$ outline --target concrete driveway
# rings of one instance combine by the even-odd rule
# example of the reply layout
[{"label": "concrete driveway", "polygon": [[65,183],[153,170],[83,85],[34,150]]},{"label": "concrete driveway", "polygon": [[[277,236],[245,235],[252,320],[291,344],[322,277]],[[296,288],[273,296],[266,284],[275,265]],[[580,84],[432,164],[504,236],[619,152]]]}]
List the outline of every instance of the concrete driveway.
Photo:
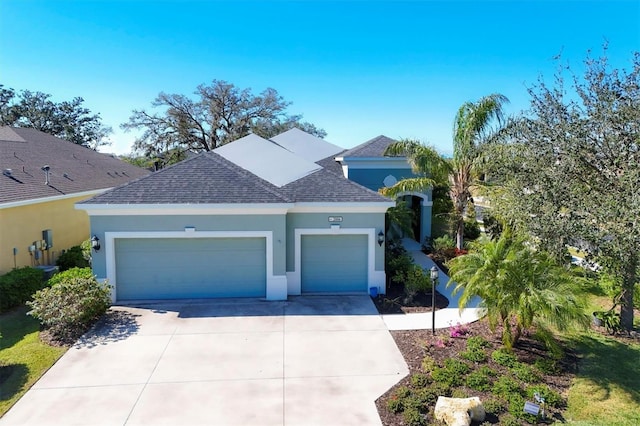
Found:
[{"label": "concrete driveway", "polygon": [[369,296],[307,296],[291,298],[285,302],[242,300],[177,301],[113,307],[103,322],[66,353],[0,421],[1,425],[34,424],[86,425],[91,424],[127,425],[195,425],[380,425],[374,400],[408,373],[406,364]]}]

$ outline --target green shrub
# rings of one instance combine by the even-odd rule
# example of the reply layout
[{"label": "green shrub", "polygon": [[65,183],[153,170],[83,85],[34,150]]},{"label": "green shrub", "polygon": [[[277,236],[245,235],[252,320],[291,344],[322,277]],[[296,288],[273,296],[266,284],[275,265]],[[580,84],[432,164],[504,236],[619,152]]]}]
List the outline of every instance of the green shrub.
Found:
[{"label": "green shrub", "polygon": [[27,303],[32,309],[29,313],[37,319],[56,336],[64,338],[72,335],[80,330],[86,330],[88,326],[106,312],[111,302],[109,285],[98,283],[94,276],[90,278],[80,277],[73,277],[66,280],[62,280],[51,287],[45,288],[35,293],[33,300]]},{"label": "green shrub", "polygon": [[411,376],[411,383],[414,387],[418,388],[422,388],[428,385],[431,381],[430,377],[426,374],[422,373],[416,373]]},{"label": "green shrub", "polygon": [[510,377],[506,376],[500,376],[494,383],[492,389],[492,394],[499,396],[509,399],[510,396],[516,394],[521,396],[522,390],[520,385],[517,381]]},{"label": "green shrub", "polygon": [[14,307],[19,306],[30,300],[35,292],[43,288],[46,284],[44,280],[44,272],[40,269],[28,267],[23,267],[11,271],[4,275],[0,276],[0,312],[4,312]]},{"label": "green shrub", "polygon": [[467,350],[481,350],[489,347],[491,345],[490,344],[484,337],[480,336],[472,336],[467,339],[466,346]]},{"label": "green shrub", "polygon": [[506,415],[500,417],[500,426],[521,426],[521,422],[515,417],[513,415],[507,414]]},{"label": "green shrub", "polygon": [[431,290],[431,282],[429,277],[421,267],[413,263],[405,273],[404,279],[405,291],[409,296],[413,296],[419,292],[426,292]]},{"label": "green shrub", "polygon": [[490,390],[491,386],[491,380],[488,374],[479,370],[478,370],[469,374],[466,378],[466,386],[472,389],[480,391],[486,391]]},{"label": "green shrub", "polygon": [[526,383],[538,383],[541,379],[534,369],[534,368],[528,365],[523,363],[517,362],[514,366],[510,368],[511,374],[520,380]]},{"label": "green shrub", "polygon": [[387,408],[390,412],[395,414],[400,413],[405,410],[404,409],[404,399],[393,396],[387,401]]},{"label": "green shrub", "polygon": [[390,277],[391,283],[399,285],[403,285],[406,273],[412,265],[413,261],[410,255],[403,249],[397,251],[387,252],[386,273]]},{"label": "green shrub", "polygon": [[432,357],[427,355],[423,359],[421,364],[422,370],[428,373],[432,372],[433,370],[437,365]]},{"label": "green shrub", "polygon": [[523,418],[524,414],[523,409],[524,409],[525,401],[524,397],[519,393],[513,393],[504,396],[508,402],[508,412],[512,415],[517,418]]},{"label": "green shrub", "polygon": [[468,349],[468,350],[460,353],[461,358],[465,359],[469,361],[478,363],[485,362],[488,358],[488,356],[484,350],[480,349]]},{"label": "green shrub", "polygon": [[537,393],[545,400],[545,404],[552,407],[564,407],[565,401],[563,397],[557,392],[553,390],[546,385],[542,384],[537,384],[539,385],[534,385],[527,388],[527,396],[532,399],[534,398],[534,394]]},{"label": "green shrub", "polygon": [[490,398],[482,402],[484,407],[484,408],[487,413],[491,413],[495,415],[498,415],[506,411],[506,401],[498,398]]},{"label": "green shrub", "polygon": [[424,403],[420,397],[413,392],[412,395],[404,399],[403,403],[405,412],[407,410],[415,410],[421,413],[428,413],[428,404]]},{"label": "green shrub", "polygon": [[468,373],[470,369],[469,365],[464,362],[454,358],[447,358],[444,363],[445,368],[449,370],[462,376]]},{"label": "green shrub", "polygon": [[453,238],[447,235],[442,236],[434,239],[433,242],[433,247],[434,251],[438,252],[442,252],[453,249],[457,246]]},{"label": "green shrub", "polygon": [[60,283],[64,281],[68,281],[74,278],[90,279],[94,277],[93,271],[87,267],[83,268],[75,267],[56,274],[48,280],[47,285],[51,287]]},{"label": "green shrub", "polygon": [[471,241],[475,240],[479,238],[481,234],[480,226],[479,225],[475,218],[474,219],[464,220],[464,231],[463,236],[465,241]]},{"label": "green shrub", "polygon": [[403,417],[404,423],[408,426],[421,426],[427,424],[426,419],[418,410],[411,408],[413,409],[408,409],[403,412]]},{"label": "green shrub", "polygon": [[67,250],[62,254],[61,254],[55,264],[59,267],[60,271],[65,271],[72,268],[76,267],[83,268],[91,266],[89,262],[85,257],[83,253],[83,249],[79,246],[74,246]]},{"label": "green shrub", "polygon": [[[415,397],[419,402],[425,406],[434,405],[437,400],[438,396],[446,396],[440,393],[442,389],[437,386],[430,386],[424,388],[418,389],[415,393]],[[448,392],[448,387],[445,391]]]},{"label": "green shrub", "polygon": [[467,392],[463,389],[454,389],[451,396],[454,398],[468,398],[469,396],[468,392]]},{"label": "green shrub", "polygon": [[393,392],[393,396],[397,397],[398,398],[406,398],[410,396],[411,394],[411,390],[406,386],[400,386]]},{"label": "green shrub", "polygon": [[432,378],[435,382],[442,383],[450,387],[460,386],[463,382],[464,375],[470,371],[470,367],[462,361],[451,358],[445,360],[445,367],[435,367],[431,373]]},{"label": "green shrub", "polygon": [[500,365],[507,367],[513,367],[517,361],[517,357],[511,352],[503,348],[500,348],[493,352],[491,356],[494,362]]}]

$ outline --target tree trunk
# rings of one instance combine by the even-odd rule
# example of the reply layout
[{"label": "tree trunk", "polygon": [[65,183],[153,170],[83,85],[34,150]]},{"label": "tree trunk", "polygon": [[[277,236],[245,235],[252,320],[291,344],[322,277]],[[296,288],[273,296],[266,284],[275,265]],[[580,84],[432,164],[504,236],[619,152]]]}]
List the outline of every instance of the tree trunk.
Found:
[{"label": "tree trunk", "polygon": [[634,316],[633,307],[633,299],[634,287],[636,284],[637,276],[638,258],[638,254],[632,254],[624,268],[622,288],[620,302],[621,306],[620,311],[621,328],[628,332],[633,330],[633,320]]},{"label": "tree trunk", "polygon": [[464,220],[461,216],[457,221],[456,228],[456,247],[460,250],[462,250],[464,241],[463,242],[464,234]]}]

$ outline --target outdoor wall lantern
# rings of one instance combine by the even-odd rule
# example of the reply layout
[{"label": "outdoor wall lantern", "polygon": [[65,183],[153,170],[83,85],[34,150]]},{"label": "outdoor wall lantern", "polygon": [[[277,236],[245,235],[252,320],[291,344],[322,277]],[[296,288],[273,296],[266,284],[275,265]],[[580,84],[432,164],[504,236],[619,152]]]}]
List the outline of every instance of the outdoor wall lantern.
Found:
[{"label": "outdoor wall lantern", "polygon": [[90,240],[91,242],[91,246],[96,252],[100,250],[101,247],[99,238],[95,235],[94,234]]},{"label": "outdoor wall lantern", "polygon": [[380,247],[384,242],[384,234],[381,230],[377,235],[377,241]]},{"label": "outdoor wall lantern", "polygon": [[438,278],[439,272],[438,268],[434,265],[430,270],[430,276],[432,283],[432,335],[435,335],[435,316],[436,306],[435,302],[436,286]]}]

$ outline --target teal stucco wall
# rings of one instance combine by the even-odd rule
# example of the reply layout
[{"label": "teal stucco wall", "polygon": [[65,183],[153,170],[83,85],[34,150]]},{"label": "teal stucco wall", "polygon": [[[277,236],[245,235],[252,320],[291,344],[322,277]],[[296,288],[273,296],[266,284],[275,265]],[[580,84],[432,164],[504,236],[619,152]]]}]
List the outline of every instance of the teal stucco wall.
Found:
[{"label": "teal stucco wall", "polygon": [[381,188],[385,186],[383,182],[386,177],[390,175],[395,177],[398,181],[403,179],[416,177],[408,166],[406,169],[392,168],[358,168],[356,169],[349,167],[348,172],[348,178],[353,181],[370,189],[377,192]]},{"label": "teal stucco wall", "polygon": [[[384,232],[385,220],[385,213],[347,213],[333,212],[331,213],[291,213],[287,214],[286,226],[287,230],[286,251],[286,269],[289,273],[294,270],[295,254],[295,246],[294,241],[296,228],[314,229],[329,229],[331,224],[328,220],[329,216],[338,216],[342,217],[341,228],[375,228],[376,234],[380,231]],[[375,270],[384,271],[384,246],[381,247],[375,244]]]},{"label": "teal stucco wall", "polygon": [[[101,241],[105,241],[105,232],[144,232],[183,231],[188,226],[195,227],[196,231],[273,231],[273,275],[285,275],[286,265],[286,232],[285,215],[178,215],[156,216],[150,215],[148,216],[91,216],[91,235],[96,235]],[[93,253],[93,271],[100,278],[106,276],[106,268],[105,249]]]}]

